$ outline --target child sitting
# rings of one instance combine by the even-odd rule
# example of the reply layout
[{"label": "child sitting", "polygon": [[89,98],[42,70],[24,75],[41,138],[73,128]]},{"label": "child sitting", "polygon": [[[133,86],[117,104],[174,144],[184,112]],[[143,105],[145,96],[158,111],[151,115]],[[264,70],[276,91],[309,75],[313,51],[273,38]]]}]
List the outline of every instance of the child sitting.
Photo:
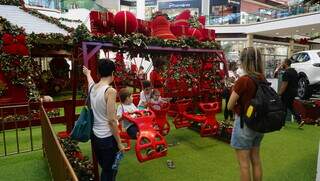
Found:
[{"label": "child sitting", "polygon": [[[133,100],[131,92],[126,88],[123,88],[119,90],[120,104],[117,109],[117,116],[119,120],[121,118],[123,113],[129,112],[130,113],[138,110],[134,104],[133,105]],[[125,120],[123,120],[122,124],[127,133],[131,139],[137,139],[137,133],[139,132],[138,128],[135,124]],[[158,152],[163,152],[168,150],[161,145],[155,149]],[[147,155],[151,155],[154,151],[155,150],[149,149],[147,149]],[[146,141],[142,139],[143,143],[146,143]]]},{"label": "child sitting", "polygon": [[141,110],[146,109],[147,107],[147,105],[150,100],[152,90],[150,81],[146,81],[148,80],[142,82],[143,86],[143,90],[140,93],[140,100],[138,105],[138,109]]},{"label": "child sitting", "polygon": [[156,89],[154,89],[151,94],[150,103],[153,105],[151,105],[154,110],[159,110],[161,109],[161,105],[165,103],[168,103],[166,102],[168,101],[163,98],[161,98],[160,93],[160,91]]},{"label": "child sitting", "polygon": [[[128,112],[130,113],[138,110],[134,104],[133,105],[133,100],[131,92],[126,88],[123,88],[119,90],[120,104],[117,109],[117,115],[118,119],[121,118],[123,113]],[[136,137],[138,130],[137,126],[134,124],[128,121],[124,120],[122,124],[123,129],[125,129],[127,133],[130,137],[131,139],[135,139],[138,137]]]}]

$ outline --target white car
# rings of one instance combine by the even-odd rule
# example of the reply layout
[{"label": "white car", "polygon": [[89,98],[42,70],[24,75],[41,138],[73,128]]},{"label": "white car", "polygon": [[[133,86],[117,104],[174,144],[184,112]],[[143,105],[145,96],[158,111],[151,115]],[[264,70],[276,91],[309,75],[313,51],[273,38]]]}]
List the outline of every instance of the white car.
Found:
[{"label": "white car", "polygon": [[305,51],[299,52],[295,54],[291,57],[292,62],[291,67],[295,69],[298,73],[299,74],[298,89],[298,96],[302,99],[308,99],[314,92],[319,91],[320,83],[320,50],[308,50],[310,51]]}]

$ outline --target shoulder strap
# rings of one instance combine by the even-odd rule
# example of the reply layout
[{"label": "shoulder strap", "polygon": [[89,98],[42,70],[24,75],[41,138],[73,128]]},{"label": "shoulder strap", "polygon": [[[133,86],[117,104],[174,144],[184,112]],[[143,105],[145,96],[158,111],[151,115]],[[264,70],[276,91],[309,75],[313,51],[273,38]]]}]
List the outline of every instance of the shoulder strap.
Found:
[{"label": "shoulder strap", "polygon": [[90,94],[95,84],[93,84],[89,89],[88,95],[86,99],[86,104],[88,108],[91,108],[91,105]]}]

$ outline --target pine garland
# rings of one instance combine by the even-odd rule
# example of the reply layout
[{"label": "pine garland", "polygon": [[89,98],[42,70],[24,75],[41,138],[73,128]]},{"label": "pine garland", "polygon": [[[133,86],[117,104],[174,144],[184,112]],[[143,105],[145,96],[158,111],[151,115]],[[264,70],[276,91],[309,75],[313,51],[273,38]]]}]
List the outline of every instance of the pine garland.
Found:
[{"label": "pine garland", "polygon": [[47,16],[41,13],[36,10],[28,9],[23,9],[23,10],[32,15],[36,17],[44,20],[50,23],[54,24],[70,33],[72,33],[74,30],[74,28],[71,28],[63,24],[59,21],[59,19],[52,17]]},{"label": "pine garland", "polygon": [[0,0],[0,5],[7,5],[20,6],[21,5],[19,0]]}]

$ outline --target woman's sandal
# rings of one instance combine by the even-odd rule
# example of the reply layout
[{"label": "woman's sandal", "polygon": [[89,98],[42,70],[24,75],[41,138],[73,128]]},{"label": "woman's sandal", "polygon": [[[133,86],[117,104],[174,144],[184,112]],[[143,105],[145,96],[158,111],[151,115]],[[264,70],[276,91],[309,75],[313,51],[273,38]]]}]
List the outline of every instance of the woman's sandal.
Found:
[{"label": "woman's sandal", "polygon": [[167,160],[167,167],[171,169],[174,169],[176,167],[173,161],[171,160]]}]

